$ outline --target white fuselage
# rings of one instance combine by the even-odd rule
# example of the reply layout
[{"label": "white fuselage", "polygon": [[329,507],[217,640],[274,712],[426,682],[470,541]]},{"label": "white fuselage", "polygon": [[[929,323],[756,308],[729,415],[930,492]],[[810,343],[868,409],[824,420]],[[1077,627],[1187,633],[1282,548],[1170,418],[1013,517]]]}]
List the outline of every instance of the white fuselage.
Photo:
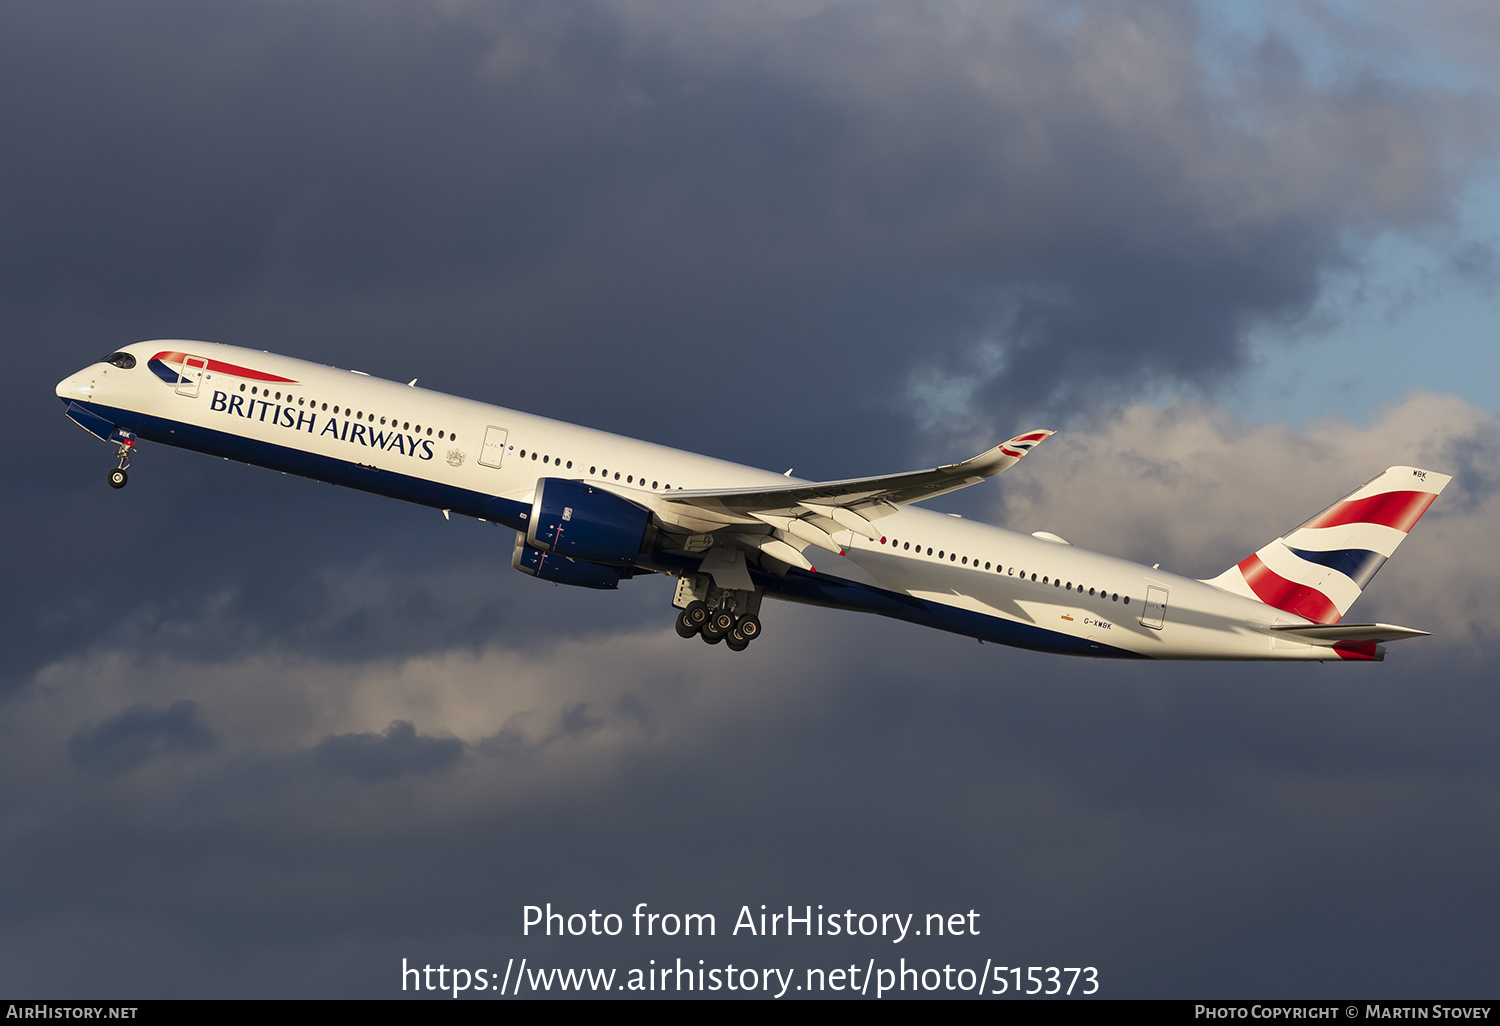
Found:
[{"label": "white fuselage", "polygon": [[[96,363],[58,384],[57,395],[142,438],[207,452],[508,524],[507,510],[527,508],[539,478],[576,478],[649,506],[670,490],[785,486],[788,477],[633,439],[274,354],[203,342],[152,341],[123,348],[138,361],[131,369]],[[1075,654],[1187,659],[1341,659],[1331,647],[1271,636],[1270,624],[1311,622],[1204,583],[1108,556],[911,506],[903,506],[877,522],[884,542],[845,532],[837,536],[845,555],[809,548],[816,574],[796,570],[766,585],[766,595],[883,613],[987,640]],[[193,357],[193,380],[175,384],[152,366],[153,357],[168,351]]]}]

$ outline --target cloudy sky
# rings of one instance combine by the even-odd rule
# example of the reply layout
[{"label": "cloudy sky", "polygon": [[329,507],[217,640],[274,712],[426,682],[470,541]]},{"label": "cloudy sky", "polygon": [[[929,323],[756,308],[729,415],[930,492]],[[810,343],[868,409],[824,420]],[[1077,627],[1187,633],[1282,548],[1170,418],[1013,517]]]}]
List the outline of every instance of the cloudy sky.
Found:
[{"label": "cloudy sky", "polygon": [[[1500,608],[1494,529],[1500,518],[1500,82],[1500,14],[1479,0],[1424,4],[498,2],[341,0],[69,4],[16,0],[0,6],[0,330],[7,359],[0,637],[0,992],[17,996],[400,996],[402,961],[503,971],[509,958],[555,967],[746,966],[1094,965],[1109,996],[1493,996],[1500,900],[1500,704],[1486,656]],[[109,452],[62,417],[53,384],[118,345],[159,336],[208,339],[287,353],[812,478],[882,473],[956,459],[1034,425],[1062,432],[1004,479],[938,501],[938,507],[1206,578],[1393,463],[1416,463],[1457,477],[1352,615],[1433,630],[1368,666],[1124,665],[1023,653],[852,614],[768,605],[765,638],[740,656],[672,633],[669,581],[636,579],[610,595],[552,587],[511,571],[508,531],[155,445],[143,447],[124,492],[106,487]],[[727,937],[741,905],[877,913],[980,912],[981,936],[922,940]],[[522,937],[523,905],[716,914],[714,940]]]}]

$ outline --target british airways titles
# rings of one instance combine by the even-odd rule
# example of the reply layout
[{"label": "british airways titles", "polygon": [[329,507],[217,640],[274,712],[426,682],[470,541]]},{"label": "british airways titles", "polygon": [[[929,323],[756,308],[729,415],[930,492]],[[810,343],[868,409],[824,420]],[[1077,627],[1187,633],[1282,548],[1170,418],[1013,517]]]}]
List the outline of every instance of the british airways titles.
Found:
[{"label": "british airways titles", "polygon": [[215,390],[210,405],[211,410],[262,422],[269,422],[279,427],[300,431],[304,430],[319,437],[330,434],[342,442],[359,444],[387,451],[395,451],[420,460],[431,460],[434,455],[432,440],[417,438],[393,428],[389,430],[338,416],[327,416],[321,430],[318,429],[318,413],[281,404]]}]

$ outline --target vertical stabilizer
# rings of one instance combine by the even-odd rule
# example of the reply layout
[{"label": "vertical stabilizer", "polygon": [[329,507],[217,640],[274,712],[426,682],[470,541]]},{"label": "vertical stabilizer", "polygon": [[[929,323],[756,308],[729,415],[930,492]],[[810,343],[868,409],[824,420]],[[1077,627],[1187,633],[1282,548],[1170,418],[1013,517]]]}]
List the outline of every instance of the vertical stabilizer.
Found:
[{"label": "vertical stabilizer", "polygon": [[1274,540],[1207,583],[1321,624],[1337,623],[1452,477],[1410,467],[1392,467],[1288,534]]}]

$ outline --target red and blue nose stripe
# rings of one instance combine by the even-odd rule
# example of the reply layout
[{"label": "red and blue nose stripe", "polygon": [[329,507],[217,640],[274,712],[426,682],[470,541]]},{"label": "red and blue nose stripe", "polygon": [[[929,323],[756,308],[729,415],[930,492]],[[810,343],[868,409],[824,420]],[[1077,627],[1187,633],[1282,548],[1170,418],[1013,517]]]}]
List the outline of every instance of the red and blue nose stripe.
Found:
[{"label": "red and blue nose stripe", "polygon": [[[162,351],[149,359],[148,366],[155,375],[168,384],[175,386],[179,383],[181,366],[191,355],[176,351]],[[206,359],[206,371],[234,376],[249,380],[294,384],[296,380],[213,359]],[[192,356],[197,361],[203,357]]]}]

